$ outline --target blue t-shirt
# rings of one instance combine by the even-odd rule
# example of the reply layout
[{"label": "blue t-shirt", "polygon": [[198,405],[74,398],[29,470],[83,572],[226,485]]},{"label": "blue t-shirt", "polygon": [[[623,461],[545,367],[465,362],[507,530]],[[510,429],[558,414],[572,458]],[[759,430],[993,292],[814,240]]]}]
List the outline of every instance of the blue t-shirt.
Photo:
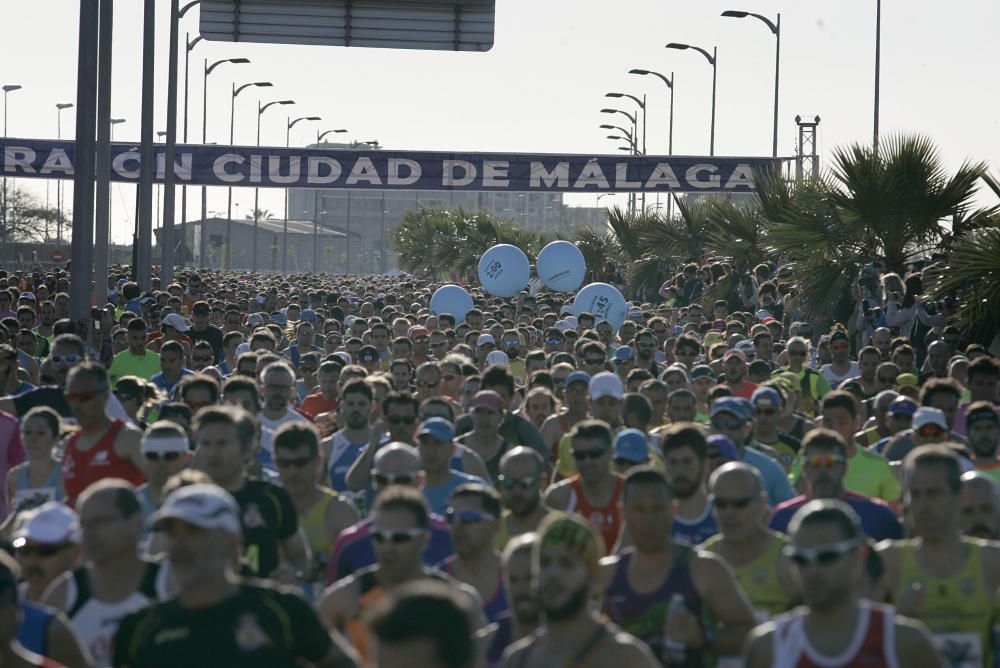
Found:
[{"label": "blue t-shirt", "polygon": [[701,516],[692,520],[685,520],[674,514],[671,532],[674,540],[693,546],[697,546],[718,533],[718,528],[712,508],[711,502],[707,502],[704,511]]},{"label": "blue t-shirt", "polygon": [[431,512],[440,515],[444,515],[448,507],[451,494],[455,489],[462,485],[471,483],[488,484],[481,478],[457,471],[451,469],[451,477],[442,485],[433,488],[425,486],[422,491],[431,508]]},{"label": "blue t-shirt", "polygon": [[149,380],[171,400],[174,398],[174,390],[183,378],[187,376],[194,375],[194,372],[186,368],[183,368],[177,381],[171,382],[166,379],[162,371],[152,376]]},{"label": "blue t-shirt", "polygon": [[[871,499],[862,495],[846,491],[841,500],[853,508],[861,520],[863,532],[875,541],[904,539],[903,526],[893,511],[884,501]],[[769,521],[769,527],[774,530],[787,533],[789,523],[797,511],[811,499],[803,495],[782,504],[775,509]]]},{"label": "blue t-shirt", "polygon": [[743,461],[757,468],[763,478],[765,491],[767,492],[769,505],[773,507],[794,497],[795,493],[783,469],[774,459],[751,447],[744,447]]}]

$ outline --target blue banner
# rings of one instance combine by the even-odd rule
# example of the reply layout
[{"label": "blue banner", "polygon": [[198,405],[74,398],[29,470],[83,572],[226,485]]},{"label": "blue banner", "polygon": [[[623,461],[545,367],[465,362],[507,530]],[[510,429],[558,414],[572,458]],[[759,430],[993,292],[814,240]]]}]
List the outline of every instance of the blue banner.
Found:
[{"label": "blue banner", "polygon": [[[753,171],[779,168],[781,159],[756,157],[661,156],[522,154],[256,147],[236,147],[212,145],[176,145],[175,174],[176,184],[209,186],[344,189],[441,190],[596,193],[601,192],[666,192],[741,193],[754,192]],[[2,138],[2,176],[21,178],[73,178],[74,145],[72,141]],[[111,148],[112,182],[139,182],[140,153],[138,144],[117,142]],[[156,144],[156,181],[162,181],[165,168],[165,146]]]}]

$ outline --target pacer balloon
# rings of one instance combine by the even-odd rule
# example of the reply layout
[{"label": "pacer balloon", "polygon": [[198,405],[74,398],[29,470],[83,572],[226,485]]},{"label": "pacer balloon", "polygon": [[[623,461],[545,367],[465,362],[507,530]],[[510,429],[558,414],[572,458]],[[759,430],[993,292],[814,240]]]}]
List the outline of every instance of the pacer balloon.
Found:
[{"label": "pacer balloon", "polygon": [[484,289],[489,293],[495,296],[508,298],[517,295],[527,284],[530,277],[530,262],[526,254],[520,249],[515,246],[507,244],[499,244],[490,248],[482,255],[478,267],[478,277]]},{"label": "pacer balloon", "polygon": [[441,287],[436,290],[430,299],[430,309],[433,314],[438,315],[447,313],[453,315],[457,323],[464,322],[467,314],[473,307],[473,300],[467,291],[458,285],[450,284]]},{"label": "pacer balloon", "polygon": [[582,253],[577,246],[567,241],[552,241],[544,247],[539,254],[536,261],[537,274],[549,289],[561,292],[572,292],[578,289],[584,280],[586,271],[585,261]]},{"label": "pacer balloon", "polygon": [[597,321],[608,320],[616,332],[625,321],[627,317],[628,309],[625,298],[617,288],[606,283],[596,282],[586,286],[578,292],[573,303],[573,314],[578,317],[583,312],[591,312]]}]

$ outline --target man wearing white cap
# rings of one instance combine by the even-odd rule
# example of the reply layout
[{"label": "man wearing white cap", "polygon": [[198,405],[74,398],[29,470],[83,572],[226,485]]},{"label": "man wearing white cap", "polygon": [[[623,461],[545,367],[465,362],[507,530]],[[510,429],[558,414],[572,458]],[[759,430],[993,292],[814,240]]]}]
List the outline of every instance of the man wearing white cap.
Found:
[{"label": "man wearing white cap", "polygon": [[49,501],[26,513],[20,518],[20,528],[14,533],[13,544],[16,559],[21,568],[23,582],[21,594],[24,601],[40,601],[46,589],[57,577],[70,570],[75,564],[80,552],[79,547],[81,540],[79,518],[73,510],[59,502]]},{"label": "man wearing white cap", "polygon": [[236,666],[292,666],[307,662],[316,667],[327,668],[358,665],[352,652],[336,632],[326,633],[312,609],[297,595],[271,587],[235,582],[232,567],[239,561],[242,532],[239,506],[231,495],[216,485],[194,484],[175,491],[152,518],[153,526],[166,534],[169,559],[179,592],[177,597],[124,617],[114,641],[113,665],[117,667]]},{"label": "man wearing white cap", "polygon": [[183,429],[174,422],[160,420],[149,426],[140,441],[140,451],[143,459],[142,468],[148,482],[138,487],[137,492],[143,504],[144,514],[148,517],[161,504],[163,487],[168,479],[185,467],[189,460],[189,440]]}]

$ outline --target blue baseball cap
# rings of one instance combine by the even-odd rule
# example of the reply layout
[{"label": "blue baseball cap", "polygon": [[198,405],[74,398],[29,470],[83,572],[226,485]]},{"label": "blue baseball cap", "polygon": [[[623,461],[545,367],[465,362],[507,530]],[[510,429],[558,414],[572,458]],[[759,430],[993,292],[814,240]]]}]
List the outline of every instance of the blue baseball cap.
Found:
[{"label": "blue baseball cap", "polygon": [[645,433],[638,429],[631,428],[620,431],[617,435],[614,444],[614,459],[625,459],[636,464],[643,464],[649,459],[649,449],[647,439]]},{"label": "blue baseball cap", "polygon": [[585,382],[589,387],[590,376],[586,371],[578,370],[569,374],[566,379],[565,383],[566,387],[575,382]]},{"label": "blue baseball cap", "polygon": [[629,361],[635,359],[635,352],[631,346],[623,345],[616,349],[613,355],[613,361]]},{"label": "blue baseball cap", "polygon": [[740,459],[737,448],[733,442],[729,437],[719,434],[714,434],[709,436],[706,440],[710,457],[717,457],[712,451],[713,449],[718,451],[717,458],[729,461],[739,461]]},{"label": "blue baseball cap", "polygon": [[912,417],[915,413],[918,407],[917,402],[911,398],[904,396],[899,396],[890,405],[888,412],[891,415],[903,415]]},{"label": "blue baseball cap", "polygon": [[752,419],[752,415],[750,402],[745,399],[734,397],[721,397],[711,404],[710,415],[712,418],[721,413],[730,413],[745,422]]},{"label": "blue baseball cap", "polygon": [[426,419],[421,425],[417,433],[417,438],[427,435],[442,443],[447,443],[453,441],[455,434],[453,424],[444,418],[438,417]]},{"label": "blue baseball cap", "polygon": [[710,366],[703,364],[699,365],[696,365],[691,371],[689,375],[691,381],[703,378],[709,378],[715,381],[716,375]]},{"label": "blue baseball cap", "polygon": [[315,311],[311,309],[303,309],[300,313],[300,320],[307,321],[316,322],[318,319],[317,315]]},{"label": "blue baseball cap", "polygon": [[780,393],[773,387],[764,386],[756,388],[751,397],[751,403],[756,407],[768,407],[779,408],[783,407],[784,403],[783,399]]}]

